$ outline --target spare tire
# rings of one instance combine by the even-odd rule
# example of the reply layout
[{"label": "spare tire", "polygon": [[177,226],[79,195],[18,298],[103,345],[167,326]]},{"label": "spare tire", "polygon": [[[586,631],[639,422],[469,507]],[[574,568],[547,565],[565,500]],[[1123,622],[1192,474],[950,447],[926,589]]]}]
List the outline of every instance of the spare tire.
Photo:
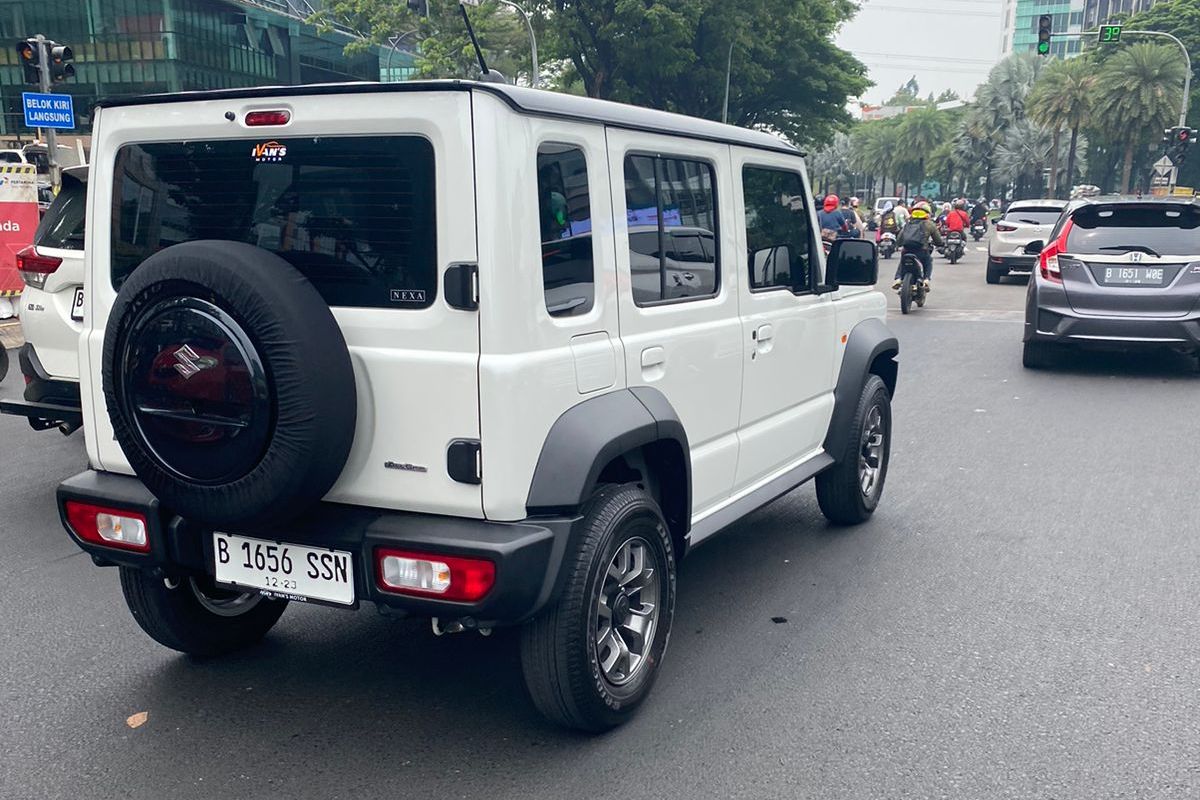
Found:
[{"label": "spare tire", "polygon": [[168,247],[144,260],[121,285],[107,323],[103,353],[103,387],[114,434],[138,477],[168,509],[197,522],[212,526],[273,524],[294,516],[325,495],[342,472],[355,434],[357,400],[353,370],[344,337],[326,302],[303,275],[280,257],[249,244],[227,241],[192,241]]}]

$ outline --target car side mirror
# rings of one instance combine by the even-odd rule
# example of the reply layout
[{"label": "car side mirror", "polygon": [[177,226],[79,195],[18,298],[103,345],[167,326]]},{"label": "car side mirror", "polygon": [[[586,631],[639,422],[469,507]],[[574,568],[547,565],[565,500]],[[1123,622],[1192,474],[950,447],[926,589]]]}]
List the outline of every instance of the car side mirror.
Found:
[{"label": "car side mirror", "polygon": [[878,280],[878,257],[875,242],[865,239],[837,239],[832,242],[826,260],[825,288],[831,292],[841,286],[873,286]]},{"label": "car side mirror", "polygon": [[1031,242],[1024,247],[1024,252],[1029,255],[1038,255],[1043,251],[1045,244],[1043,240],[1036,240]]}]

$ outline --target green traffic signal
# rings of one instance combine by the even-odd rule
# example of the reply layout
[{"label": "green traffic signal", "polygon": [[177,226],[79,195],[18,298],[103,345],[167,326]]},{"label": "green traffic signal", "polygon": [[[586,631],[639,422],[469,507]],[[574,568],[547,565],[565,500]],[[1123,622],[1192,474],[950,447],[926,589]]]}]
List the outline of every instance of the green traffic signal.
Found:
[{"label": "green traffic signal", "polygon": [[1043,56],[1049,55],[1051,49],[1050,44],[1053,20],[1052,15],[1044,14],[1039,17],[1038,24],[1038,41],[1036,49],[1037,54]]},{"label": "green traffic signal", "polygon": [[1047,55],[1050,50],[1050,46],[1048,42],[1039,42],[1037,46],[1037,51],[1039,55]]}]

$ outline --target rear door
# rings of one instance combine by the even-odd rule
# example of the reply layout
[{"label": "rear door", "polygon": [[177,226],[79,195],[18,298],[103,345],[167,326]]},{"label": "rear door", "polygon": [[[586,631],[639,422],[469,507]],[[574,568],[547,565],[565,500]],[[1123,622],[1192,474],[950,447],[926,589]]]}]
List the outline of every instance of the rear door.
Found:
[{"label": "rear door", "polygon": [[[443,276],[452,265],[476,261],[475,203],[470,96],[465,92],[400,92],[229,99],[102,109],[97,130],[86,236],[91,313],[83,345],[85,402],[90,401],[89,455],[100,468],[129,473],[129,464],[113,440],[100,381],[104,327],[121,281],[153,252],[192,239],[225,239],[251,243],[286,260],[303,273],[327,301],[344,334],[355,372],[358,405],[356,434],[347,465],[327,499],[349,504],[482,517],[480,485],[453,480],[447,473],[447,447],[452,441],[479,439],[478,386],[479,331],[477,313],[451,307],[443,293]],[[285,110],[291,115],[285,124],[251,128],[246,115],[255,110]]]},{"label": "rear door", "polygon": [[1084,315],[1121,316],[1181,317],[1200,306],[1200,208],[1192,204],[1146,203],[1119,205],[1088,205],[1077,210],[1071,219],[1063,252],[1058,258],[1065,292],[1073,309]]}]

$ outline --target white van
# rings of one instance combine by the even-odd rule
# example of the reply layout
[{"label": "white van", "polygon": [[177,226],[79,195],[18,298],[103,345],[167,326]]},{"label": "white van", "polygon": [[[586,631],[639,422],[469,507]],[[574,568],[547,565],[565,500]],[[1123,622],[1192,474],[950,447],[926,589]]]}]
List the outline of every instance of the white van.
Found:
[{"label": "white van", "polygon": [[840,240],[824,260],[802,154],[772,135],[667,113],[492,83],[440,81],[227,90],[102,102],[96,117],[86,247],[89,291],[80,356],[89,470],[61,484],[59,506],[69,534],[100,565],[118,565],[128,608],[151,638],[183,652],[212,655],[252,644],[269,630],[290,600],[352,609],[369,602],[395,613],[431,617],[440,632],[520,624],[522,661],[532,700],[546,716],[565,725],[597,731],[626,721],[647,695],[661,664],[673,619],[677,559],[730,523],[814,477],[822,510],[838,525],[865,521],[879,502],[887,470],[898,345],[885,325],[872,242]]}]

